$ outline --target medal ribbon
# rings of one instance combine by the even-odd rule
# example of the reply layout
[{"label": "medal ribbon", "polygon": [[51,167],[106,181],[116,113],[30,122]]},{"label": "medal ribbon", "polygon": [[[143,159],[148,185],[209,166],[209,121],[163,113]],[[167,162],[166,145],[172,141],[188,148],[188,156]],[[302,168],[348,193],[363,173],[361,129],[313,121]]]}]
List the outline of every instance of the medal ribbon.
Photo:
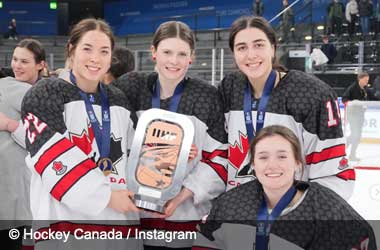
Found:
[{"label": "medal ribbon", "polygon": [[[169,106],[169,111],[176,112],[177,112],[178,106],[185,87],[185,80],[183,79],[176,87],[173,95],[171,98]],[[152,108],[160,108],[160,83],[158,77],[156,83],[154,86],[152,100]]]},{"label": "medal ribbon", "polygon": [[[95,100],[92,96],[90,101],[86,93],[79,89],[79,93],[84,101],[85,103],[86,111],[91,123],[94,132],[97,145],[98,145],[100,156],[99,160],[109,157],[110,149],[110,110],[108,98],[105,90],[101,83],[99,84],[101,99],[102,124],[101,127],[98,120],[96,117],[92,104]],[[77,85],[76,79],[71,70],[70,73],[70,80],[76,87]]]},{"label": "medal ribbon", "polygon": [[256,132],[253,126],[252,111],[253,102],[252,104],[251,90],[249,80],[247,83],[244,95],[244,116],[248,138],[250,143],[255,136],[263,127],[265,118],[266,108],[271,94],[275,84],[276,76],[276,71],[272,70],[266,81],[261,99],[260,100],[257,112],[256,123]]},{"label": "medal ribbon", "polygon": [[289,205],[293,198],[296,193],[296,188],[292,185],[289,190],[285,193],[270,214],[268,213],[268,209],[265,196],[264,196],[257,217],[256,237],[255,250],[268,250],[269,236],[271,227],[276,219],[277,219],[285,208]]}]

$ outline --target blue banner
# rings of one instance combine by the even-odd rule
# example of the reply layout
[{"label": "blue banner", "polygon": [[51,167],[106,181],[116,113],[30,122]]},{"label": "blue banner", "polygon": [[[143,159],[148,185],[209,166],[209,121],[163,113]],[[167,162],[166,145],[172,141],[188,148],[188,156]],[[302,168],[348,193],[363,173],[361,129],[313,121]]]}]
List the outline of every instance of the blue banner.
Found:
[{"label": "blue banner", "polygon": [[[122,0],[106,3],[104,6],[104,17],[111,25],[117,35],[121,35],[141,33],[153,33],[160,23],[170,20],[176,20],[186,22],[193,30],[203,30],[215,28],[229,28],[233,21],[240,16],[245,15],[250,15],[252,12],[252,0],[199,0],[195,1],[187,0],[142,0],[138,1],[134,0]],[[310,22],[310,19],[304,20],[311,17],[310,12],[312,11],[313,23],[324,23],[327,12],[327,7],[331,0],[301,0],[292,9],[296,12],[295,23],[305,22]],[[282,1],[278,0],[261,0],[264,4],[264,17],[269,20],[282,10]],[[273,22],[274,26],[278,24],[278,19]],[[307,7],[303,6],[311,2],[313,3]],[[343,4],[346,4],[346,0],[342,0]],[[289,0],[290,4],[296,1]],[[300,10],[299,14],[295,11]]]},{"label": "blue banner", "polygon": [[22,1],[3,1],[3,8],[0,8],[0,33],[4,34],[4,33],[8,31],[8,26],[12,18],[16,18],[17,28],[17,32],[21,35],[57,35],[57,11],[50,9],[49,1],[44,2]]}]

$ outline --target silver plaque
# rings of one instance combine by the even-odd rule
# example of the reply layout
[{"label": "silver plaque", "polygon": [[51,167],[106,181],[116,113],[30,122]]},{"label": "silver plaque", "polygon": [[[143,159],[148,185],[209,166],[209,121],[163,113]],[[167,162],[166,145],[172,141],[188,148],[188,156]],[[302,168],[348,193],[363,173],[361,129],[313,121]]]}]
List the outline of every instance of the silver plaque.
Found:
[{"label": "silver plaque", "polygon": [[131,149],[126,173],[127,177],[128,189],[135,193],[135,203],[138,207],[162,213],[166,202],[178,194],[181,189],[183,180],[185,176],[188,158],[190,151],[194,135],[194,129],[192,121],[184,115],[159,109],[151,109],[142,113],[138,123]]}]

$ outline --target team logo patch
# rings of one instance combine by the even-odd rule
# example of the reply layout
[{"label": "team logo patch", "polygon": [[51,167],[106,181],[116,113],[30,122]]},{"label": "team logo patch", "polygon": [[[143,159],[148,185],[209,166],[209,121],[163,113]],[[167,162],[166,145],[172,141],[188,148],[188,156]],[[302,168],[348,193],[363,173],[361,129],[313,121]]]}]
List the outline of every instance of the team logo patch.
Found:
[{"label": "team logo patch", "polygon": [[236,176],[234,177],[238,178],[253,177],[254,173],[250,163],[244,165],[244,161],[249,151],[250,146],[248,136],[239,131],[239,140],[234,142],[234,145],[230,144],[229,147],[229,161],[232,166],[236,169]]},{"label": "team logo patch", "polygon": [[55,170],[57,175],[61,175],[65,173],[67,169],[67,165],[66,167],[61,161],[56,161],[58,162],[54,162],[53,165],[53,170]]},{"label": "team logo patch", "polygon": [[345,169],[345,168],[349,167],[348,162],[348,160],[344,157],[339,161],[339,165],[338,169],[341,170]]},{"label": "team logo patch", "polygon": [[[76,134],[69,131],[70,140],[78,147],[87,155],[89,155],[96,163],[96,153],[91,153],[93,150],[93,144],[95,140],[95,136],[91,124],[88,124],[88,128],[83,130],[80,134]],[[110,153],[109,158],[112,162],[112,173],[118,175],[118,172],[115,166],[117,165],[119,161],[123,158],[122,143],[122,137],[118,138],[111,132],[110,149]]]}]

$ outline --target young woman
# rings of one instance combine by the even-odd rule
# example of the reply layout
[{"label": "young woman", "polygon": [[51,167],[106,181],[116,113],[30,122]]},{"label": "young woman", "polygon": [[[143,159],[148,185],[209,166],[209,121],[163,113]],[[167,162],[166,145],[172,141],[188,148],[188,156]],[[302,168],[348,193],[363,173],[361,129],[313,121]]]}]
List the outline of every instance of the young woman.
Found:
[{"label": "young woman", "polygon": [[291,130],[283,126],[273,125],[264,128],[258,133],[253,142],[250,150],[252,157],[251,163],[256,173],[257,179],[235,188],[220,196],[213,205],[211,212],[205,223],[200,225],[199,231],[193,250],[202,249],[254,249],[258,250],[277,249],[337,249],[341,250],[352,249],[376,249],[376,242],[374,234],[370,226],[349,204],[333,191],[314,182],[295,181],[295,175],[302,175],[303,169],[303,161],[302,150],[299,140]]},{"label": "young woman", "polygon": [[[16,144],[14,140],[16,137],[10,134],[14,132],[24,135],[22,125],[18,126],[21,118],[21,105],[23,97],[30,88],[39,79],[39,75],[44,67],[45,59],[45,52],[42,46],[37,40],[31,39],[24,39],[18,43],[13,52],[11,66],[14,73],[15,77],[7,77],[0,79],[0,158],[2,162],[2,173],[0,177],[0,196],[2,200],[2,204],[0,207],[0,220],[5,221],[16,221],[15,224],[2,223],[0,230],[0,239],[12,249],[21,249],[21,239],[12,241],[9,237],[9,229],[26,225],[27,220],[31,220],[30,203],[29,195],[30,173],[25,166],[25,161],[26,151]],[[24,144],[20,139],[19,143]]]},{"label": "young woman", "polygon": [[[172,21],[161,24],[155,33],[151,49],[156,71],[148,74],[132,72],[120,77],[114,84],[122,90],[130,100],[139,117],[146,109],[159,108],[187,115],[192,120],[195,130],[193,143],[199,151],[198,157],[189,162],[182,190],[177,196],[167,203],[165,213],[166,221],[156,222],[146,227],[151,229],[190,230],[195,230],[196,221],[200,220],[208,211],[210,207],[210,200],[225,191],[225,184],[227,176],[227,172],[225,167],[227,154],[225,145],[226,139],[224,127],[224,118],[221,106],[220,98],[216,89],[203,81],[198,79],[187,77],[186,74],[194,56],[195,37],[187,25],[181,22]],[[192,239],[185,240],[175,240],[171,242],[159,241],[151,241],[145,243],[151,245],[174,248],[182,248],[191,247]]]},{"label": "young woman", "polygon": [[249,145],[255,134],[263,127],[273,124],[280,124],[288,127],[300,138],[302,150],[306,163],[304,179],[314,181],[332,189],[346,199],[351,195],[355,177],[354,171],[347,163],[345,149],[345,141],[342,130],[339,110],[335,94],[329,86],[315,77],[296,70],[285,71],[276,64],[276,49],[277,45],[275,33],[266,20],[259,17],[242,17],[233,22],[230,33],[229,43],[239,70],[226,76],[219,87],[224,101],[229,145],[228,190],[255,178],[249,163]]},{"label": "young woman", "polygon": [[[26,135],[26,145],[28,152],[26,160],[28,167],[32,170],[31,193],[31,204],[33,219],[40,223],[34,226],[34,230],[62,231],[70,235],[66,242],[60,239],[40,238],[36,240],[36,249],[50,249],[54,248],[71,249],[87,249],[91,246],[97,249],[141,249],[142,245],[137,239],[133,239],[135,226],[138,222],[138,210],[130,199],[125,180],[125,172],[127,148],[132,137],[133,129],[130,110],[125,97],[121,91],[112,86],[103,85],[100,81],[110,67],[112,50],[114,46],[114,39],[110,26],[103,21],[94,19],[84,19],[74,26],[70,34],[66,50],[71,65],[70,82],[57,78],[43,79],[26,94],[23,102],[22,113]],[[114,240],[109,235],[103,240],[100,236],[113,231],[118,238]],[[80,238],[87,233],[93,235],[88,240]]]}]

